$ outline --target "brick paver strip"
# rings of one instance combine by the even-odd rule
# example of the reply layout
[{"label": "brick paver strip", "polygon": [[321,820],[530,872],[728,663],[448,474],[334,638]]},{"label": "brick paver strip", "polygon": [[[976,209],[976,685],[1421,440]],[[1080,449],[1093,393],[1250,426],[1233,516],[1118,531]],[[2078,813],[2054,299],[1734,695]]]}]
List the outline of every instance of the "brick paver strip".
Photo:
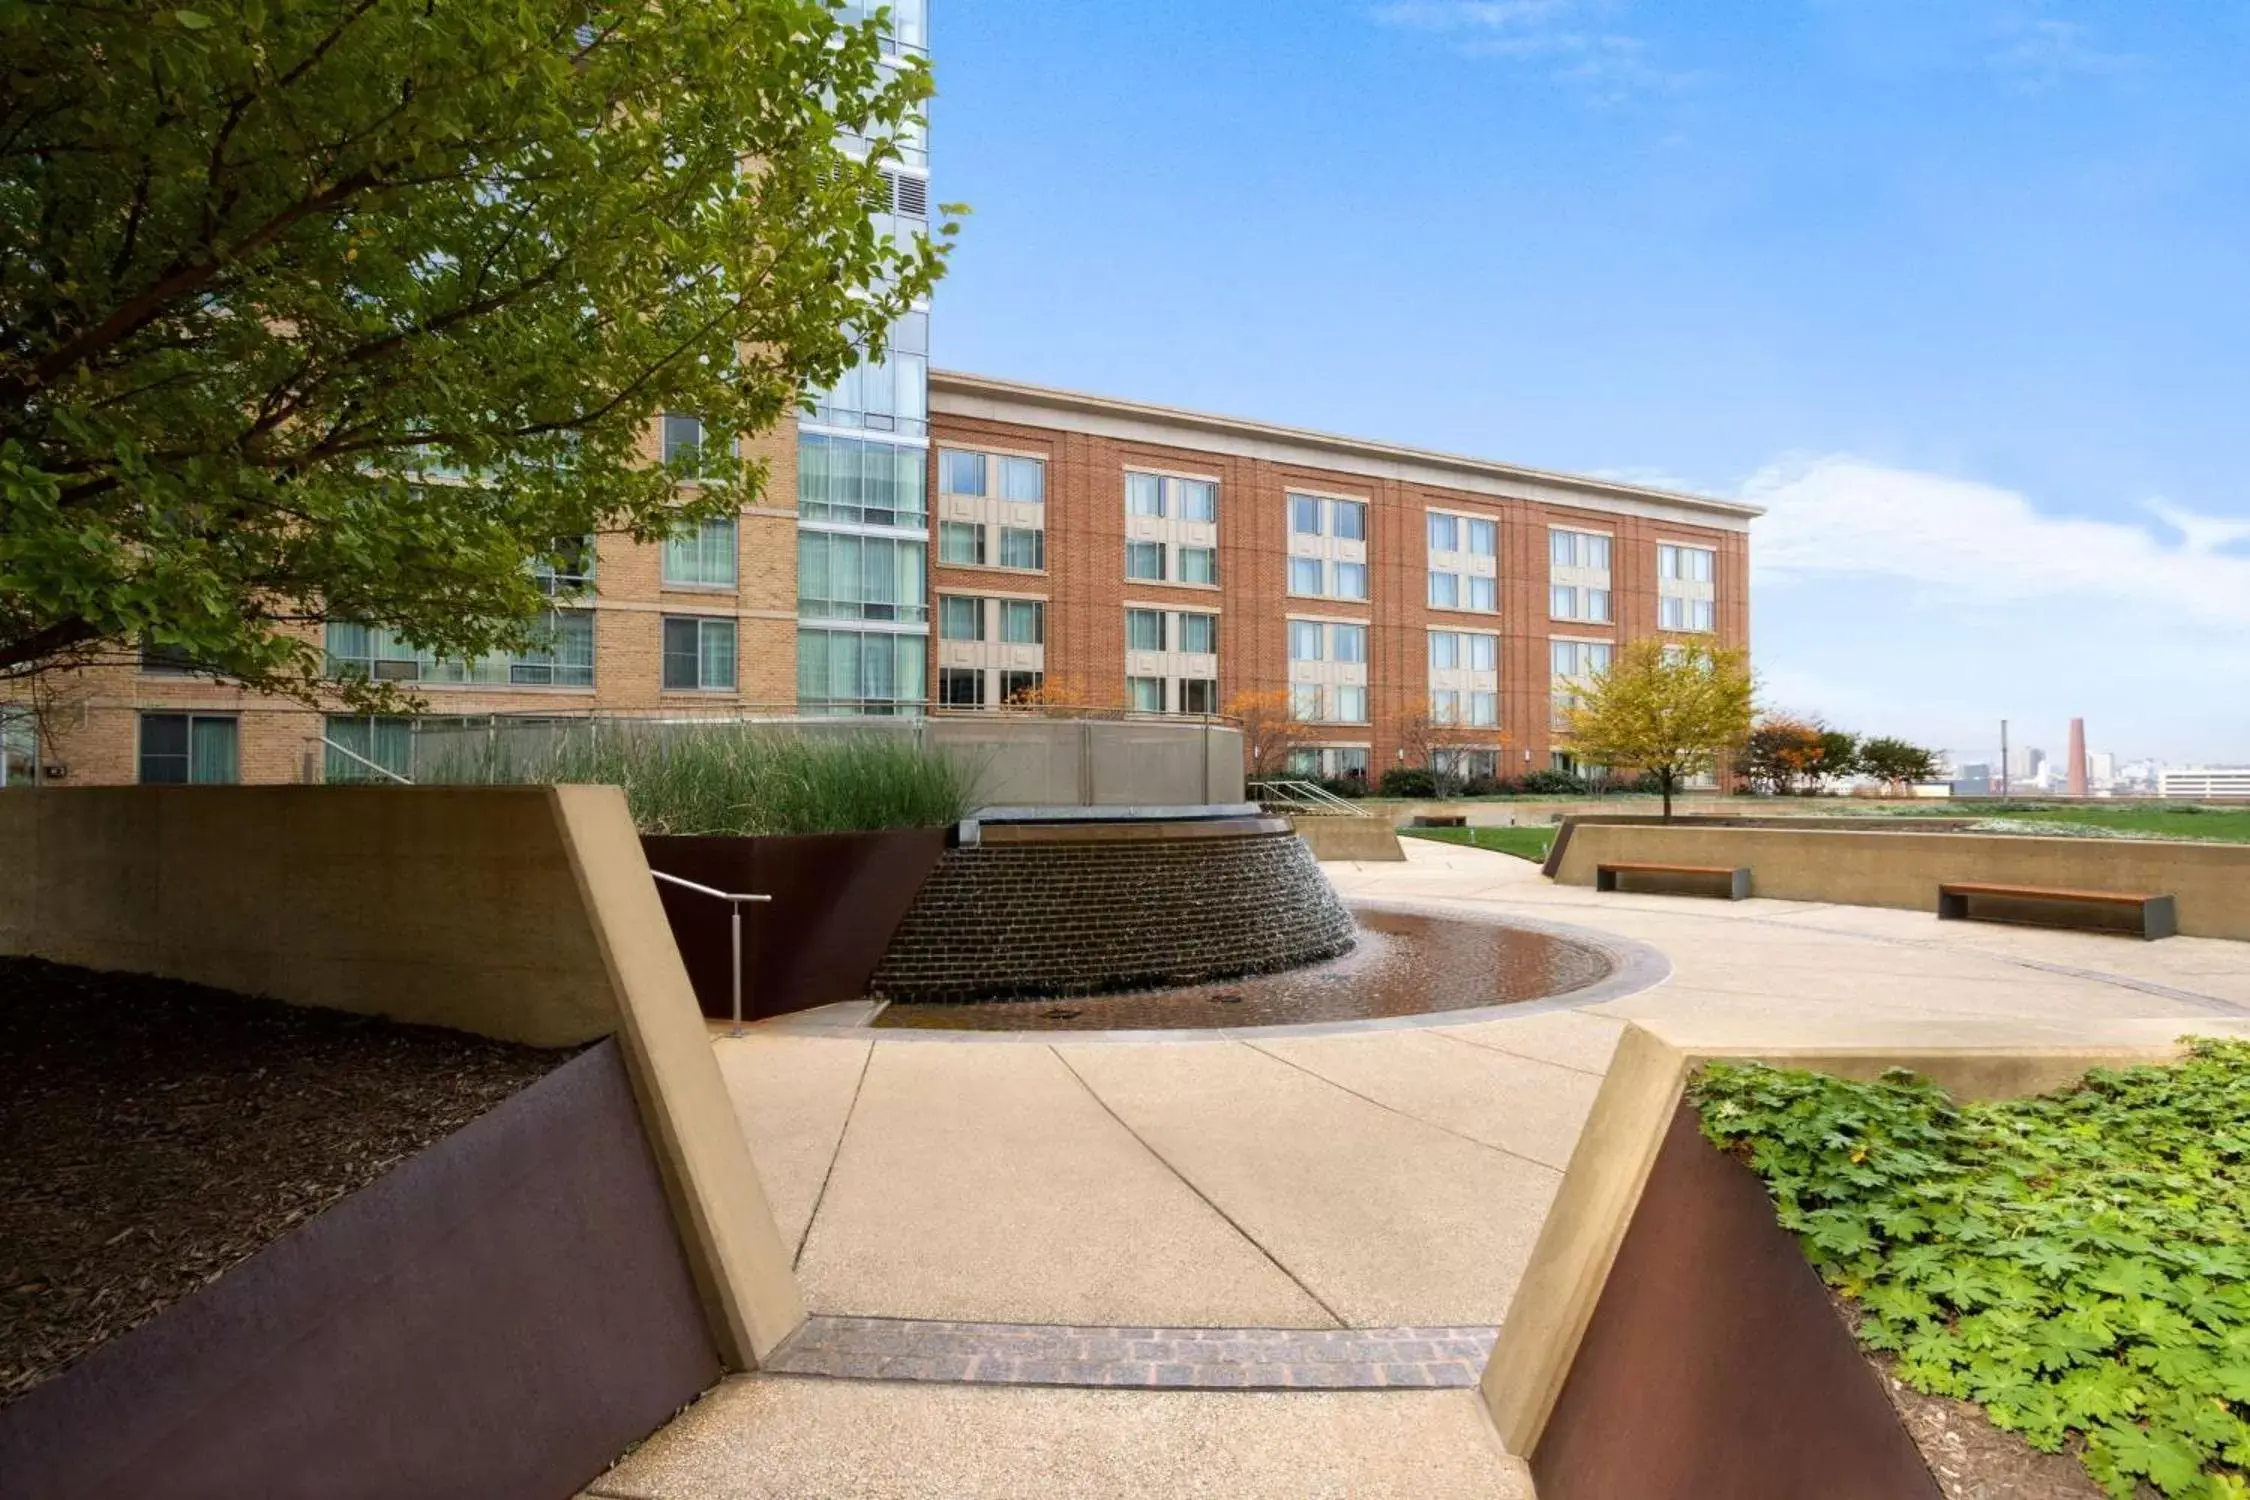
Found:
[{"label": "brick paver strip", "polygon": [[814,1315],[763,1366],[769,1373],[884,1380],[1178,1389],[1352,1389],[1463,1388],[1476,1385],[1498,1330],[1489,1326],[1405,1327],[1336,1330],[1119,1327],[981,1323]]}]

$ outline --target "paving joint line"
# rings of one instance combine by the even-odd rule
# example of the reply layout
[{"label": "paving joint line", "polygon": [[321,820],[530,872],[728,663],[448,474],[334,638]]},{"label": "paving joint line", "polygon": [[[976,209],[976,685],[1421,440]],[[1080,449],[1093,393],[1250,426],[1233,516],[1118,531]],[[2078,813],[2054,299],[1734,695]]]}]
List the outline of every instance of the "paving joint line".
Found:
[{"label": "paving joint line", "polygon": [[1501,1146],[1414,1114],[1363,1093],[1246,1038],[1244,1045],[1272,1060],[1294,1069],[1316,1081],[1399,1117],[1463,1141],[1559,1175],[1563,1169],[1507,1147]]},{"label": "paving joint line", "polygon": [[[1432,1035],[1483,1051],[1493,1052],[1523,1061],[1544,1065],[1598,1080],[1606,1078],[1606,1070],[1597,1070],[1537,1056],[1463,1036],[1454,1030],[1443,1028],[1428,1028]],[[1624,1023],[1617,1018],[1584,1012],[1597,1021],[1618,1021],[1621,1028]],[[1505,1024],[1501,1023],[1474,1023],[1479,1024]]]},{"label": "paving joint line", "polygon": [[871,1039],[868,1043],[849,1104],[837,1138],[835,1149],[831,1154],[804,1229],[793,1252],[792,1272],[799,1268],[843,1150],[870,1070],[876,1043]]},{"label": "paving joint line", "polygon": [[1046,1048],[1098,1106],[1145,1151],[1295,1285],[1340,1328],[1351,1326],[1344,1317],[1268,1248],[1127,1122],[1071,1063],[1051,1041]]}]

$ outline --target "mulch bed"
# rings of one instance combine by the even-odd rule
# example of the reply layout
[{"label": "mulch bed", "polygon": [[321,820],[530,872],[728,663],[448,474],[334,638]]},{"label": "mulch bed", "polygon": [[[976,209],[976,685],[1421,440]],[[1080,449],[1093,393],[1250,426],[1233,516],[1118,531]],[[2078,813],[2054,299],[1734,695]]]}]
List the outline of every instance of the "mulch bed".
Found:
[{"label": "mulch bed", "polygon": [[571,1053],[495,1042],[462,1033],[253,999],[192,984],[0,957],[0,1406],[140,1323],[426,1146],[449,1134],[567,1060]]}]

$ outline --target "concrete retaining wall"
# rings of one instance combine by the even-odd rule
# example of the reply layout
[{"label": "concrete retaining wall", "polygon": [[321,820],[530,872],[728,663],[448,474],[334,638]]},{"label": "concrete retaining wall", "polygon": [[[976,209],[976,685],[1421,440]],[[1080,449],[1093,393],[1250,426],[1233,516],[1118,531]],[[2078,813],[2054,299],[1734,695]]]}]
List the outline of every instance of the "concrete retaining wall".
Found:
[{"label": "concrete retaining wall", "polygon": [[1319,861],[1403,861],[1406,857],[1392,825],[1376,818],[1308,816],[1296,820],[1297,832]]},{"label": "concrete retaining wall", "polygon": [[1934,912],[1940,882],[1961,881],[2175,895],[2182,934],[2250,941],[2250,845],[2202,844],[2137,840],[1918,832],[1587,824],[1577,826],[1555,874],[1562,883],[1594,885],[1596,865],[1611,861],[1750,867],[1752,895],[1777,899],[1891,907]]},{"label": "concrete retaining wall", "polygon": [[1354,924],[1302,841],[1276,819],[1267,831],[1220,837],[1051,838],[949,849],[925,886],[873,978],[872,991],[899,1000],[956,1000],[1087,993],[1194,982],[1292,967],[1345,952],[1354,941]]}]

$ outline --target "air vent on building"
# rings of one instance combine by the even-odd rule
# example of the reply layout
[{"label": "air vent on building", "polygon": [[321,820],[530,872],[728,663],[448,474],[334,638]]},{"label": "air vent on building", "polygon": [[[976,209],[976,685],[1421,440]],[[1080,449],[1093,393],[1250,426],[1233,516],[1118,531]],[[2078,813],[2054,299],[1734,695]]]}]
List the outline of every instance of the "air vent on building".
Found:
[{"label": "air vent on building", "polygon": [[928,217],[928,184],[926,178],[902,173],[885,173],[892,178],[896,205],[895,212],[908,217],[923,218]]}]

